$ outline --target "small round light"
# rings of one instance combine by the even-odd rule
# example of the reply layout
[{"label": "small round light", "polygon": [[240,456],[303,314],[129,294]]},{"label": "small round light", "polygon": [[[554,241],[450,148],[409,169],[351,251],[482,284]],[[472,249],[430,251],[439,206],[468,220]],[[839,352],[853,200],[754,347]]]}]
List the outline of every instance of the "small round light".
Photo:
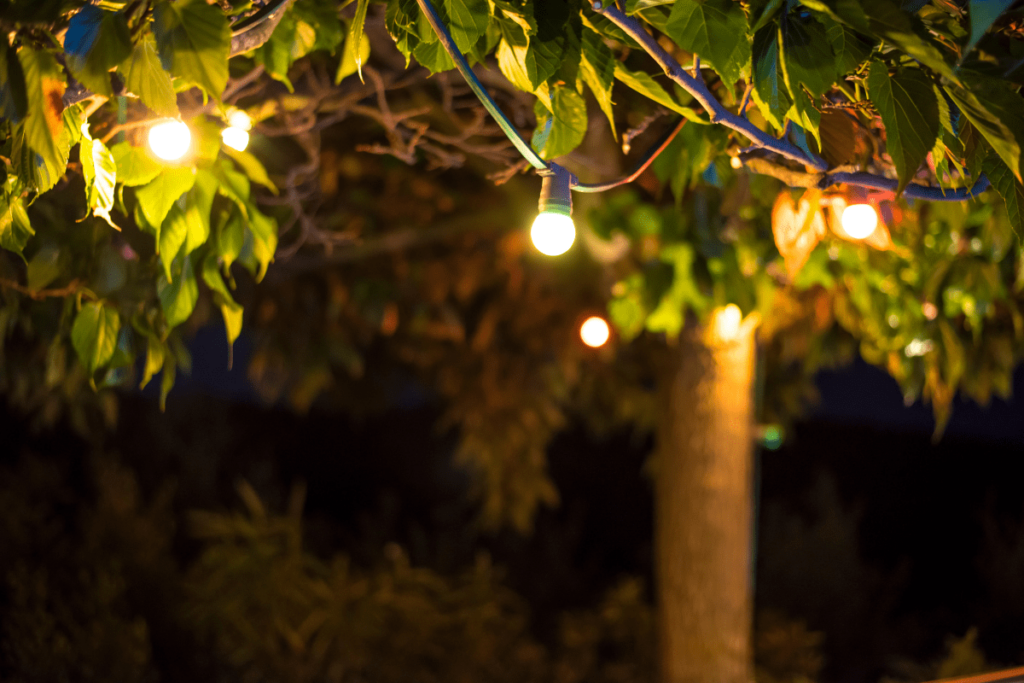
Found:
[{"label": "small round light", "polygon": [[252,127],[252,120],[246,112],[238,109],[231,109],[227,116],[228,127],[240,129],[244,131],[249,131]]},{"label": "small round light", "polygon": [[159,158],[166,161],[175,161],[180,159],[188,152],[191,145],[191,134],[187,125],[180,121],[174,120],[166,120],[152,126],[149,131],[148,138],[149,145],[154,154]]},{"label": "small round light", "polygon": [[870,236],[877,229],[878,216],[874,208],[868,204],[852,204],[843,210],[841,221],[843,229],[852,239],[864,239]]},{"label": "small round light", "polygon": [[730,162],[731,168],[739,170],[738,169],[742,168],[743,164],[739,157],[731,157]]},{"label": "small round light", "polygon": [[738,336],[741,323],[742,323],[742,313],[738,306],[734,304],[729,304],[723,308],[716,311],[714,315],[714,326],[715,334],[718,340],[726,342],[734,340]]},{"label": "small round light", "polygon": [[608,340],[610,336],[610,330],[608,324],[603,318],[596,316],[592,316],[583,322],[580,328],[580,337],[585,344],[593,348],[598,348],[604,345]]},{"label": "small round light", "polygon": [[575,237],[575,227],[570,216],[560,213],[545,211],[537,215],[531,229],[531,239],[536,248],[542,253],[549,256],[555,256],[565,253],[573,244]]},{"label": "small round light", "polygon": [[225,145],[238,151],[244,151],[249,141],[249,133],[245,130],[231,126],[222,130],[222,140]]}]

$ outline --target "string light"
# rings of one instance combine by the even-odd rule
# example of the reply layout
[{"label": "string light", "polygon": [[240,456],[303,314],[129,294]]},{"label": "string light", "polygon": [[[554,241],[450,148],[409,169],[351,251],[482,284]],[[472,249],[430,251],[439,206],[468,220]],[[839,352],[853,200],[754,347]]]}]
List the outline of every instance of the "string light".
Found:
[{"label": "string light", "polygon": [[842,213],[841,222],[843,229],[850,237],[858,240],[867,238],[876,230],[878,223],[878,214],[870,204],[853,204],[846,207]]},{"label": "string light", "polygon": [[187,125],[180,121],[171,119],[167,119],[156,124],[151,127],[148,134],[148,141],[151,151],[159,158],[166,161],[176,161],[182,158],[189,151],[191,144],[191,133]]},{"label": "string light", "polygon": [[252,122],[250,117],[243,111],[236,109],[232,109],[228,114],[227,118],[229,126],[222,131],[222,140],[227,146],[240,151],[244,151],[248,145],[249,139],[249,131],[252,127]]},{"label": "string light", "polygon": [[245,151],[249,141],[249,133],[239,128],[229,127],[222,130],[222,140],[225,145],[239,151]]},{"label": "string light", "polygon": [[571,217],[572,210],[571,187],[574,178],[569,172],[555,164],[551,164],[548,171],[543,174],[542,188],[538,205],[539,213],[531,228],[531,239],[536,248],[545,255],[554,256],[565,253],[573,244],[575,237],[575,227]]},{"label": "string light", "polygon": [[588,346],[594,348],[598,348],[604,345],[610,339],[610,329],[608,324],[603,318],[596,316],[592,316],[583,322],[580,328],[580,336],[583,342]]}]

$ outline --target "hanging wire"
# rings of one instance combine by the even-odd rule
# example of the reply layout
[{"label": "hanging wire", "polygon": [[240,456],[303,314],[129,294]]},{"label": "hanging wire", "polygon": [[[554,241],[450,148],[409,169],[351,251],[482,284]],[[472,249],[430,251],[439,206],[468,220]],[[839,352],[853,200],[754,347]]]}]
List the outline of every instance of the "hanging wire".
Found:
[{"label": "hanging wire", "polygon": [[[487,92],[455,43],[430,0],[416,0],[437,35],[442,45],[474,93],[524,158],[543,175],[549,171],[549,164],[521,137],[516,129]],[[572,190],[583,193],[600,193],[630,183],[642,174],[650,164],[669,144],[685,123],[685,118],[678,123],[646,152],[633,172],[616,180],[598,184],[572,183]]]},{"label": "hanging wire", "polygon": [[474,93],[524,158],[537,170],[548,170],[548,164],[519,134],[513,125],[486,91],[474,72],[473,72],[464,56],[455,44],[453,39],[441,20],[430,0],[416,0],[443,46]]}]

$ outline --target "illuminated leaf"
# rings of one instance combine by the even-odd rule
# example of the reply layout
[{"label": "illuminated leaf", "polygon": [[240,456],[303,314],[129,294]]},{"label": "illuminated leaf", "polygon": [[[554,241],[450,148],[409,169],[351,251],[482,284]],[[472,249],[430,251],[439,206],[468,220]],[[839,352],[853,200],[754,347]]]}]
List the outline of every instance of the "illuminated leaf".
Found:
[{"label": "illuminated leaf", "polygon": [[807,191],[796,204],[789,190],[783,190],[778,196],[772,209],[772,229],[777,249],[783,257],[790,278],[795,278],[809,258],[810,254],[827,232],[823,213],[819,207],[820,191]]},{"label": "illuminated leaf", "polygon": [[591,91],[609,122],[614,137],[617,137],[614,117],[612,95],[616,61],[610,50],[603,42],[597,34],[589,30],[585,30],[582,41],[582,57],[580,67],[581,76]]},{"label": "illuminated leaf", "polygon": [[187,255],[179,255],[174,261],[172,267],[172,278],[170,282],[160,277],[157,282],[157,291],[161,306],[168,329],[173,329],[188,319],[195,307],[198,297],[198,287],[191,261],[191,257]]},{"label": "illuminated leaf", "polygon": [[191,188],[195,181],[195,172],[193,168],[167,168],[148,184],[137,189],[136,194],[140,208],[147,222],[152,226],[160,226],[163,222],[173,204],[186,192]]},{"label": "illuminated leaf", "polygon": [[119,67],[119,71],[124,77],[127,91],[136,95],[150,109],[158,115],[175,118],[179,116],[177,101],[170,75],[165,71],[157,54],[156,42],[148,35],[135,46],[130,55]]},{"label": "illuminated leaf", "polygon": [[120,329],[120,318],[116,309],[101,302],[90,302],[83,305],[76,317],[71,330],[72,343],[80,360],[90,375],[109,361],[114,354]]},{"label": "illuminated leaf", "polygon": [[153,9],[153,32],[162,64],[173,75],[200,87],[218,102],[227,82],[231,34],[227,19],[217,5],[211,5],[202,0],[177,0],[160,2]]},{"label": "illuminated leaf", "polygon": [[114,205],[114,191],[116,180],[116,163],[112,154],[100,140],[93,140],[88,133],[87,124],[83,124],[80,154],[86,189],[87,204],[95,216],[100,217],[116,229],[109,215]]},{"label": "illuminated leaf", "polygon": [[166,167],[154,160],[145,149],[132,146],[127,140],[114,145],[110,148],[117,170],[117,181],[123,185],[133,187],[147,184],[156,178]]},{"label": "illuminated leaf", "polygon": [[23,122],[24,137],[30,148],[41,157],[43,164],[48,168],[59,169],[59,174],[49,182],[50,188],[66,170],[67,154],[60,151],[59,141],[63,128],[62,115],[64,111],[63,96],[65,87],[59,64],[48,51],[22,48],[18,55],[25,77],[29,110]]}]

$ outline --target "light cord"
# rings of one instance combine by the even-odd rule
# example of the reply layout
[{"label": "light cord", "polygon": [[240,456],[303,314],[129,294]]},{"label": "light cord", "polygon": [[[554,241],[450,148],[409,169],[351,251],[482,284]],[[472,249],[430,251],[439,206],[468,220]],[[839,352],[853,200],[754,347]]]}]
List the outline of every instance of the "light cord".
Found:
[{"label": "light cord", "polygon": [[548,164],[520,135],[509,119],[505,115],[486,91],[478,78],[471,68],[441,20],[430,0],[416,0],[444,48],[471,89],[523,157],[537,170],[547,170]]}]

